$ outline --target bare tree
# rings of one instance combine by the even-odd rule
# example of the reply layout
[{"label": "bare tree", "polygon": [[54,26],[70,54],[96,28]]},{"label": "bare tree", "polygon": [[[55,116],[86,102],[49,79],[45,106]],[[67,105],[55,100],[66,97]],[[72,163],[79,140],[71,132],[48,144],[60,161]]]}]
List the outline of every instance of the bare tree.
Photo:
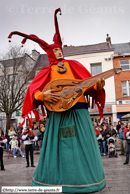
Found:
[{"label": "bare tree", "polygon": [[[22,107],[24,99],[28,84],[32,77],[34,77],[34,67],[35,61],[32,60],[28,54],[27,55],[28,51],[21,47],[15,45],[15,46],[10,45],[10,46],[6,53],[2,54],[0,54],[0,100],[0,111],[5,113],[6,117],[6,128],[7,130],[10,126],[10,120],[14,112],[22,109]],[[30,58],[30,64],[28,60]]]}]

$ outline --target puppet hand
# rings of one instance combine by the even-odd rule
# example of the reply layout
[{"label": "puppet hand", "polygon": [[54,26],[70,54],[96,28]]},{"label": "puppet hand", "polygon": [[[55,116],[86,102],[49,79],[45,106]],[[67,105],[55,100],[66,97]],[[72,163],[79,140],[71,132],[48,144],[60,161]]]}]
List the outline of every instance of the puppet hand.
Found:
[{"label": "puppet hand", "polygon": [[101,79],[98,79],[94,87],[95,90],[102,90],[102,89],[105,85],[105,80],[103,78],[99,78]]},{"label": "puppet hand", "polygon": [[52,104],[56,104],[60,99],[60,96],[57,95],[53,93],[53,90],[47,90],[49,91],[45,91],[43,97],[43,101],[44,101],[48,102]]}]

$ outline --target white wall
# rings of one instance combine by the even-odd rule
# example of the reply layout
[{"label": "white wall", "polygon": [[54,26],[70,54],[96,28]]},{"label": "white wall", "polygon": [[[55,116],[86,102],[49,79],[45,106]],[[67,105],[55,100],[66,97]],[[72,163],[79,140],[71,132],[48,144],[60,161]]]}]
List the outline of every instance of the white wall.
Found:
[{"label": "white wall", "polygon": [[[113,68],[113,59],[110,57],[112,57],[113,53],[113,51],[109,52],[95,53],[89,54],[77,55],[73,56],[65,57],[65,59],[76,60],[78,61],[85,66],[88,70],[88,71],[92,72],[91,71],[90,65],[94,63],[101,63],[102,65],[102,72],[106,71]],[[114,76],[112,77],[107,79],[106,81],[105,88],[104,86],[106,93],[106,104],[115,104],[116,100],[115,99],[115,91]],[[110,58],[112,59],[110,60],[105,60],[105,58]]]}]

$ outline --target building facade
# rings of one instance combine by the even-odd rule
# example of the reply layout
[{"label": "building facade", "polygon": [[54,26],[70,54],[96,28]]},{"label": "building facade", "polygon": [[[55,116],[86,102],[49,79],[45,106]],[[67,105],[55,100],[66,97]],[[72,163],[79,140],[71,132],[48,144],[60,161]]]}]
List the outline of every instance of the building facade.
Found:
[{"label": "building facade", "polygon": [[[114,48],[108,43],[106,42],[98,44],[85,46],[73,47],[66,47],[63,49],[65,58],[68,59],[76,60],[80,62],[82,64],[90,71],[92,75],[95,75],[111,69],[113,68],[113,60]],[[115,126],[117,122],[116,105],[115,90],[114,77],[114,76],[109,78],[105,81],[105,87],[106,97],[105,106],[103,114],[104,118],[102,119],[107,123],[113,123]],[[90,108],[89,110],[91,118],[92,118],[93,122],[99,122],[99,120],[100,116],[97,108],[96,105],[94,109],[92,109]]]},{"label": "building facade", "polygon": [[122,121],[129,122],[130,122],[130,43],[123,43],[121,44],[115,44],[113,45],[114,49],[113,62],[113,66],[116,67],[120,67],[122,68],[122,72],[121,74],[117,76],[117,75],[114,76],[115,82],[115,86],[116,102],[116,106],[117,118]]}]

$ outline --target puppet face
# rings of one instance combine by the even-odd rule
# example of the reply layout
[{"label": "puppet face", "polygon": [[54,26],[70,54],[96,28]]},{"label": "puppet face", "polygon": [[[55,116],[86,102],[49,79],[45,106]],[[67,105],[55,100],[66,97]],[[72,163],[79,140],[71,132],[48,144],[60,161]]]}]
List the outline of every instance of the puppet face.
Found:
[{"label": "puppet face", "polygon": [[63,54],[60,48],[54,48],[53,51],[55,56],[57,60],[62,59],[63,59]]}]

